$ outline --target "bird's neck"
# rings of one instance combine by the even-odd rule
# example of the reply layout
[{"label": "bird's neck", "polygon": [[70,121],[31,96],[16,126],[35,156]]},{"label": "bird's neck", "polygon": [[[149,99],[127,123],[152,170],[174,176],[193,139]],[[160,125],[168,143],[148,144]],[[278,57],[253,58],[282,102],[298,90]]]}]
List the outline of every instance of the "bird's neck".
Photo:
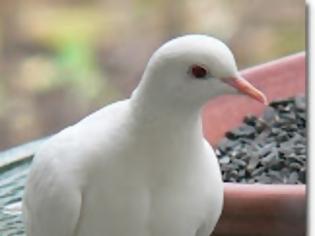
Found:
[{"label": "bird's neck", "polygon": [[144,127],[148,127],[150,129],[162,129],[169,133],[175,132],[182,133],[187,133],[187,135],[196,135],[202,139],[202,135],[201,108],[197,107],[192,107],[186,106],[182,104],[176,104],[168,103],[166,98],[159,98],[155,91],[152,93],[141,88],[135,91],[130,99],[135,120]]}]

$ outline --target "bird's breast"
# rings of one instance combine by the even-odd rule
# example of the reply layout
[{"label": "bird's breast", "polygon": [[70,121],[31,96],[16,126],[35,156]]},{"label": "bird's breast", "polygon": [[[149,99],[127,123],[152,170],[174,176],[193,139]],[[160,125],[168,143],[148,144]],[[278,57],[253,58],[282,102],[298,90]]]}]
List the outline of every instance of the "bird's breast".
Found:
[{"label": "bird's breast", "polygon": [[99,165],[100,170],[90,177],[89,183],[83,195],[83,203],[82,207],[83,217],[78,236],[89,235],[89,228],[98,229],[92,232],[107,232],[96,236],[106,235],[151,236],[180,236],[193,236],[200,225],[208,216],[209,211],[219,212],[222,204],[222,182],[216,159],[211,160],[207,154],[196,152],[195,156],[186,150],[177,153],[173,150],[163,150],[158,151],[153,148],[148,151],[140,147],[136,149],[130,150],[116,158],[108,159],[105,166]]}]

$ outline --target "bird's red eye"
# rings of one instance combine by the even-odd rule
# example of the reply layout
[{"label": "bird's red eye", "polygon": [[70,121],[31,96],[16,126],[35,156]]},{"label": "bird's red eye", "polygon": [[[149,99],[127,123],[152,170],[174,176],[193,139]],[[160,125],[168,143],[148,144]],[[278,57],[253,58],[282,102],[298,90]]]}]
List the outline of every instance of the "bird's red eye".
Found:
[{"label": "bird's red eye", "polygon": [[190,70],[191,74],[196,78],[201,79],[205,78],[207,75],[208,74],[206,69],[204,67],[197,65],[193,65]]}]

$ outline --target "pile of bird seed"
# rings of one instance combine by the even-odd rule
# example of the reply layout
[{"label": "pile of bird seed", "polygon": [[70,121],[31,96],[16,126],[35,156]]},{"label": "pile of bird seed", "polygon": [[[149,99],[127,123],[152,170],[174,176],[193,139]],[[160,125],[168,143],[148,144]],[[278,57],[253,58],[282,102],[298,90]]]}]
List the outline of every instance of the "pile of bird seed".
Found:
[{"label": "pile of bird seed", "polygon": [[274,101],[270,103],[260,118],[250,115],[246,116],[241,126],[231,131],[227,132],[225,137],[221,140],[216,151],[219,161],[224,182],[254,183],[271,184],[298,184],[305,183],[306,179],[306,107],[305,96],[300,95],[284,100]]}]

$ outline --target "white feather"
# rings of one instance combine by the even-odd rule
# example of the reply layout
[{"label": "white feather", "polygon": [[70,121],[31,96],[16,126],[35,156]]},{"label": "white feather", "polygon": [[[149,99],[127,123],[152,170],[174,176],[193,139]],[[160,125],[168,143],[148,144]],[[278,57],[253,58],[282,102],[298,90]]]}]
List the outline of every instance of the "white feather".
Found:
[{"label": "white feather", "polygon": [[[221,213],[223,201],[223,185],[217,160],[212,149],[203,137],[200,111],[202,106],[215,92],[211,91],[211,82],[193,80],[187,73],[187,67],[192,63],[203,63],[217,73],[227,74],[227,71],[235,72],[233,56],[223,43],[207,36],[186,36],[175,40],[158,50],[151,59],[141,82],[136,91],[130,99],[112,104],[89,116],[77,124],[66,129],[53,137],[40,149],[35,158],[28,178],[23,201],[23,211],[28,236],[176,236],[205,236],[211,233]],[[218,63],[218,58],[226,64]],[[223,68],[216,67],[220,64]]]}]

